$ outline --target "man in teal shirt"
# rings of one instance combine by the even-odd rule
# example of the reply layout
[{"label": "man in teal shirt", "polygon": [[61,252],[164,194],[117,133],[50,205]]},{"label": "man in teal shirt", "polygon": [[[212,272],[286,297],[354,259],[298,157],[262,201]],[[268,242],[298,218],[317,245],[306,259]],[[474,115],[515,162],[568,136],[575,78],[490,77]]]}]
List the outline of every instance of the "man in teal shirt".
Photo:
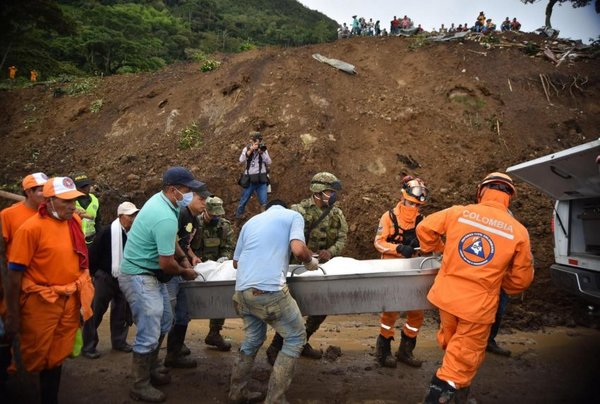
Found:
[{"label": "man in teal shirt", "polygon": [[133,347],[133,357],[132,374],[134,382],[130,392],[131,397],[137,400],[160,402],[165,400],[165,394],[152,386],[170,383],[170,375],[159,372],[158,352],[163,339],[169,330],[173,320],[166,283],[173,276],[180,276],[186,280],[194,280],[196,275],[185,255],[178,256],[176,252],[176,242],[179,208],[187,206],[193,198],[193,190],[203,185],[184,167],[171,167],[163,175],[162,190],[150,198],[139,212],[129,233],[119,278],[119,284],[130,306],[137,331]]}]

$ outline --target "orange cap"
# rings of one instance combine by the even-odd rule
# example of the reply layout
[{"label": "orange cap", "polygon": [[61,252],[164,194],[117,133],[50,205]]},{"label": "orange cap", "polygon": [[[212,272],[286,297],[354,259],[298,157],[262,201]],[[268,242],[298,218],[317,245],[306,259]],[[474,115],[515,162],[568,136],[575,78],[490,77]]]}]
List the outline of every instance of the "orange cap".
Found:
[{"label": "orange cap", "polygon": [[72,179],[68,177],[55,177],[49,179],[44,185],[43,192],[43,196],[47,198],[50,197],[55,197],[66,200],[70,200],[85,195],[81,192],[78,192]]},{"label": "orange cap", "polygon": [[25,190],[35,187],[44,185],[48,180],[47,174],[40,172],[37,173],[34,173],[26,176],[22,181],[22,185],[24,191]]}]

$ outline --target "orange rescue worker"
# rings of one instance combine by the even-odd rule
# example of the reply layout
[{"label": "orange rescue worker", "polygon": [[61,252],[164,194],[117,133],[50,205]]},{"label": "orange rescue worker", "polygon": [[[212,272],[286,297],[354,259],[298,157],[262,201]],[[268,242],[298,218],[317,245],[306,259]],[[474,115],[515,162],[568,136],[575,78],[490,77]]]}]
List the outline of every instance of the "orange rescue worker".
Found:
[{"label": "orange rescue worker", "polygon": [[30,75],[30,81],[32,82],[36,82],[38,74],[36,70],[31,70]]},{"label": "orange rescue worker", "polygon": [[14,65],[13,65],[8,68],[9,72],[9,76],[10,80],[14,80],[16,75],[17,69]]},{"label": "orange rescue worker", "polygon": [[[419,211],[421,206],[425,203],[428,197],[428,192],[424,182],[420,179],[407,176],[402,181],[401,198],[395,208],[383,214],[380,219],[374,243],[375,248],[380,252],[382,259],[401,258],[412,258],[419,244],[416,234],[415,228],[423,218]],[[395,358],[391,355],[391,342],[394,338],[394,326],[401,312],[383,312],[381,316],[381,327],[376,346],[376,358],[381,366],[395,368],[397,360],[413,367],[420,367],[423,362],[414,358],[413,353],[416,343],[416,338],[425,318],[423,310],[407,311],[407,320],[401,331],[401,342]]]},{"label": "orange rescue worker", "polygon": [[[22,186],[25,200],[14,204],[0,212],[0,219],[2,231],[2,245],[4,249],[0,257],[2,268],[2,272],[0,276],[0,322],[5,321],[6,307],[4,302],[2,282],[6,282],[7,273],[6,266],[8,259],[9,253],[16,231],[27,219],[36,214],[39,206],[43,199],[43,194],[42,189],[48,178],[44,173],[41,172],[28,175],[22,180]],[[7,379],[7,369],[11,362],[11,341],[0,336],[0,391],[2,391],[3,385]]]},{"label": "orange rescue worker", "polygon": [[6,333],[10,336],[20,335],[21,356],[24,367],[28,372],[39,372],[41,403],[57,403],[58,392],[63,361],[72,353],[76,332],[80,324],[80,309],[85,321],[93,315],[91,307],[94,291],[89,273],[87,251],[79,217],[75,215],[75,199],[82,195],[68,176],[48,179],[43,188],[44,199],[37,213],[22,224],[15,236],[10,252],[8,268],[7,309]]},{"label": "orange rescue worker", "polygon": [[[422,252],[444,252],[440,270],[428,295],[428,300],[440,310],[440,329],[437,336],[438,343],[445,351],[442,364],[432,378],[425,403],[449,402],[454,396],[456,402],[467,402],[470,385],[484,359],[487,342],[491,326],[495,319],[501,287],[509,295],[519,294],[527,289],[533,280],[534,270],[529,238],[526,228],[514,218],[508,208],[511,198],[516,192],[512,179],[507,174],[494,172],[488,175],[478,186],[477,197],[478,203],[464,206],[456,205],[428,216],[416,228]],[[446,245],[441,241],[444,234],[446,238]]]}]

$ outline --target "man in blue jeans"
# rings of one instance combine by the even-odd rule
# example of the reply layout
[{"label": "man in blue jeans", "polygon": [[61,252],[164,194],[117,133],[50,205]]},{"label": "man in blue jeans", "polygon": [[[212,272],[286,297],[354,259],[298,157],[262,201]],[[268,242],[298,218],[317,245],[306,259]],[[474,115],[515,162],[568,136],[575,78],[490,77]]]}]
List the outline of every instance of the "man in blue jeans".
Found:
[{"label": "man in blue jeans", "polygon": [[260,132],[252,132],[250,140],[250,144],[244,148],[239,158],[239,162],[245,165],[245,169],[244,174],[249,175],[249,182],[243,190],[239,205],[236,211],[236,219],[240,219],[244,213],[246,205],[255,191],[259,201],[261,211],[264,211],[267,203],[268,189],[268,170],[271,163],[272,162]]},{"label": "man in blue jeans", "polygon": [[233,299],[236,312],[243,318],[244,324],[245,336],[240,348],[240,353],[232,372],[229,399],[231,403],[241,403],[257,399],[262,394],[248,391],[247,386],[256,354],[266,339],[267,325],[272,327],[285,339],[282,348],[275,362],[269,382],[265,403],[274,403],[285,402],[285,394],[293,377],[295,365],[306,341],[306,333],[302,316],[296,302],[288,291],[286,281],[290,252],[300,260],[308,270],[318,270],[318,261],[305,244],[304,233],[304,220],[300,214],[287,208],[282,201],[275,200],[268,204],[266,211],[252,218],[242,227],[233,258],[233,265],[237,270],[235,292]]},{"label": "man in blue jeans", "polygon": [[173,276],[180,276],[186,280],[194,280],[196,275],[185,255],[175,256],[179,209],[187,206],[193,199],[193,190],[203,185],[184,167],[171,167],[163,175],[162,190],[150,198],[139,212],[128,235],[119,278],[119,285],[129,304],[137,331],[133,346],[132,374],[133,384],[129,395],[136,400],[152,402],[161,402],[166,399],[166,395],[151,385],[169,384],[171,376],[160,371],[158,359],[158,351],[165,335],[171,327],[173,320],[169,296],[165,283]]}]

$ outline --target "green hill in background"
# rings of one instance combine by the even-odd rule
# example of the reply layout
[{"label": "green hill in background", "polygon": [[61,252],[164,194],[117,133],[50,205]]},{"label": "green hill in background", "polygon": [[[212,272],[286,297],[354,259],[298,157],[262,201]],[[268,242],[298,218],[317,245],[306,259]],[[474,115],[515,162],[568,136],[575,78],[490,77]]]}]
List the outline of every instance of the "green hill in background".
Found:
[{"label": "green hill in background", "polygon": [[180,60],[201,60],[208,54],[215,52],[238,52],[265,45],[294,46],[331,41],[336,38],[337,23],[319,12],[308,9],[294,0],[95,0],[3,0],[0,4],[0,27],[1,77],[6,78],[8,66],[16,65],[18,78],[27,79],[29,70],[36,69],[43,79],[57,75],[111,74],[155,69]]}]

